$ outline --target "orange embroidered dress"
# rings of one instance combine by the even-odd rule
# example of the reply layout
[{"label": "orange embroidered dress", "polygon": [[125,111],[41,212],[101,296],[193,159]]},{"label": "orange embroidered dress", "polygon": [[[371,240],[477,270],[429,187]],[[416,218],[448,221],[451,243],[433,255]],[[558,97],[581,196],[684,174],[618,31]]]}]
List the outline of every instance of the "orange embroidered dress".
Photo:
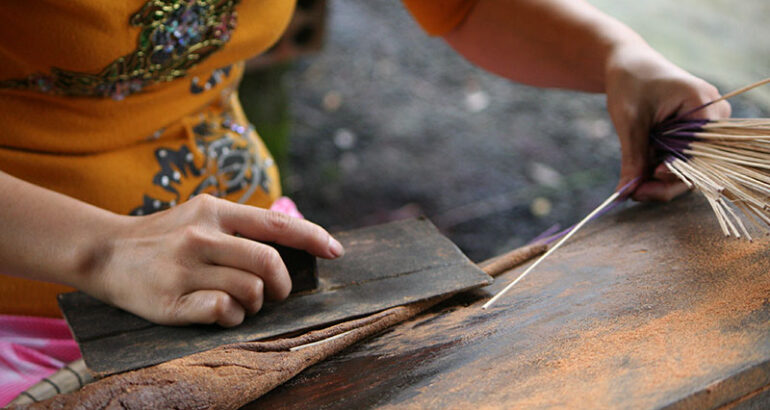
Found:
[{"label": "orange embroidered dress", "polygon": [[[267,207],[280,195],[278,172],[272,158],[242,112],[235,91],[243,71],[242,61],[267,49],[279,38],[293,14],[294,0],[25,0],[0,3],[0,171],[117,213],[141,216],[171,207],[203,192],[254,206]],[[0,313],[59,316],[54,296],[70,288],[10,277],[0,274]],[[475,0],[413,0],[404,2],[431,34],[441,34],[451,29],[467,14]]]},{"label": "orange embroidered dress", "polygon": [[[0,7],[0,148],[0,169],[9,174],[120,214],[143,215],[165,209],[202,192],[266,208],[280,195],[278,172],[270,156],[241,111],[235,91],[244,66],[240,62],[269,48],[280,36],[292,15],[294,2],[282,0],[135,0],[113,1],[89,0],[29,0],[21,2],[4,2]],[[0,280],[0,313],[59,315],[53,295],[67,288],[3,276]]]}]

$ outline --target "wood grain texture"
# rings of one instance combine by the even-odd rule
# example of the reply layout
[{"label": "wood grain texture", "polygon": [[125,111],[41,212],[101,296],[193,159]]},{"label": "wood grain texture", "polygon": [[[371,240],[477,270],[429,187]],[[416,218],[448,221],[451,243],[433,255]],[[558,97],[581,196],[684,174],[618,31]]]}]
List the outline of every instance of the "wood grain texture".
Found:
[{"label": "wood grain texture", "polygon": [[638,205],[606,216],[587,227],[488,311],[479,309],[489,296],[521,272],[524,266],[501,277],[491,287],[462,294],[306,370],[246,408],[364,408],[373,406],[407,408],[458,408],[479,407],[530,408],[556,407],[581,408],[762,408],[768,406],[770,378],[770,242],[766,237],[751,243],[723,238],[708,206],[699,198],[692,196],[664,205]]},{"label": "wood grain texture", "polygon": [[118,309],[110,307],[82,293],[65,294],[60,297],[60,305],[80,347],[87,365],[92,372],[102,376],[142,367],[213,348],[219,345],[257,340],[309,329],[376,312],[392,307],[489,284],[492,279],[470,261],[426,219],[415,219],[341,233],[335,236],[346,247],[346,256],[335,261],[318,260],[319,287],[315,292],[297,294],[278,304],[266,305],[258,315],[246,319],[242,325],[228,329],[212,326],[169,327],[156,325]]}]

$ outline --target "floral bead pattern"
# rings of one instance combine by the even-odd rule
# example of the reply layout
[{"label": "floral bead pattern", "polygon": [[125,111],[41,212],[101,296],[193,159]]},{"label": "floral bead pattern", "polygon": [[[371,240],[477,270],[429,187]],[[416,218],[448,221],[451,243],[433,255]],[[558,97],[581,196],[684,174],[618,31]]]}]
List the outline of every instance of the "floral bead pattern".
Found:
[{"label": "floral bead pattern", "polygon": [[258,190],[268,193],[275,182],[271,180],[267,170],[274,165],[273,158],[260,156],[252,134],[256,132],[251,125],[238,123],[228,114],[210,114],[203,117],[192,129],[195,148],[183,144],[178,150],[165,147],[155,150],[155,157],[160,168],[153,178],[152,184],[163,189],[168,194],[162,197],[155,197],[145,194],[141,204],[129,213],[136,216],[149,214],[172,207],[197,195],[205,193],[218,197],[228,197],[237,202],[244,203]]},{"label": "floral bead pattern", "polygon": [[22,79],[0,81],[0,88],[33,90],[50,94],[85,97],[107,97],[120,100],[155,83],[167,82],[186,75],[187,71],[224,46],[229,40],[237,22],[236,4],[241,0],[151,0],[130,18],[130,25],[142,28],[138,40],[138,48],[130,54],[118,58],[97,74],[70,71],[52,67],[50,74],[36,73]]}]

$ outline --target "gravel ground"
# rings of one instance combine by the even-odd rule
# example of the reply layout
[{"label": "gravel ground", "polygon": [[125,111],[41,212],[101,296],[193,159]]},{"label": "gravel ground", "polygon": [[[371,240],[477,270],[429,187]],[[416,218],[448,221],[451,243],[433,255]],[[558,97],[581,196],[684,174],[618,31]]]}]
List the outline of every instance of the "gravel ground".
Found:
[{"label": "gravel ground", "polygon": [[[425,214],[474,260],[480,260],[526,242],[555,224],[565,226],[576,222],[614,190],[619,169],[619,147],[601,95],[538,89],[513,83],[475,68],[439,39],[426,36],[397,1],[331,1],[328,37],[322,53],[296,61],[284,77],[289,94],[292,123],[288,167],[284,168],[285,193],[295,199],[305,216],[335,231]],[[739,101],[736,111],[756,115],[755,109],[742,109]]]}]

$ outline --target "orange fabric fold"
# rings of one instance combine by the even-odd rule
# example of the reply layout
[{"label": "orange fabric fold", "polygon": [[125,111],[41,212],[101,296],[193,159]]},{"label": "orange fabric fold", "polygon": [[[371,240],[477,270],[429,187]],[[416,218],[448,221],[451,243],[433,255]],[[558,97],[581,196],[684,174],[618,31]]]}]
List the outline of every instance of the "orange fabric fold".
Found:
[{"label": "orange fabric fold", "polygon": [[450,32],[464,20],[474,7],[478,0],[402,0],[406,7],[425,31],[429,34],[435,36],[441,36]]}]

